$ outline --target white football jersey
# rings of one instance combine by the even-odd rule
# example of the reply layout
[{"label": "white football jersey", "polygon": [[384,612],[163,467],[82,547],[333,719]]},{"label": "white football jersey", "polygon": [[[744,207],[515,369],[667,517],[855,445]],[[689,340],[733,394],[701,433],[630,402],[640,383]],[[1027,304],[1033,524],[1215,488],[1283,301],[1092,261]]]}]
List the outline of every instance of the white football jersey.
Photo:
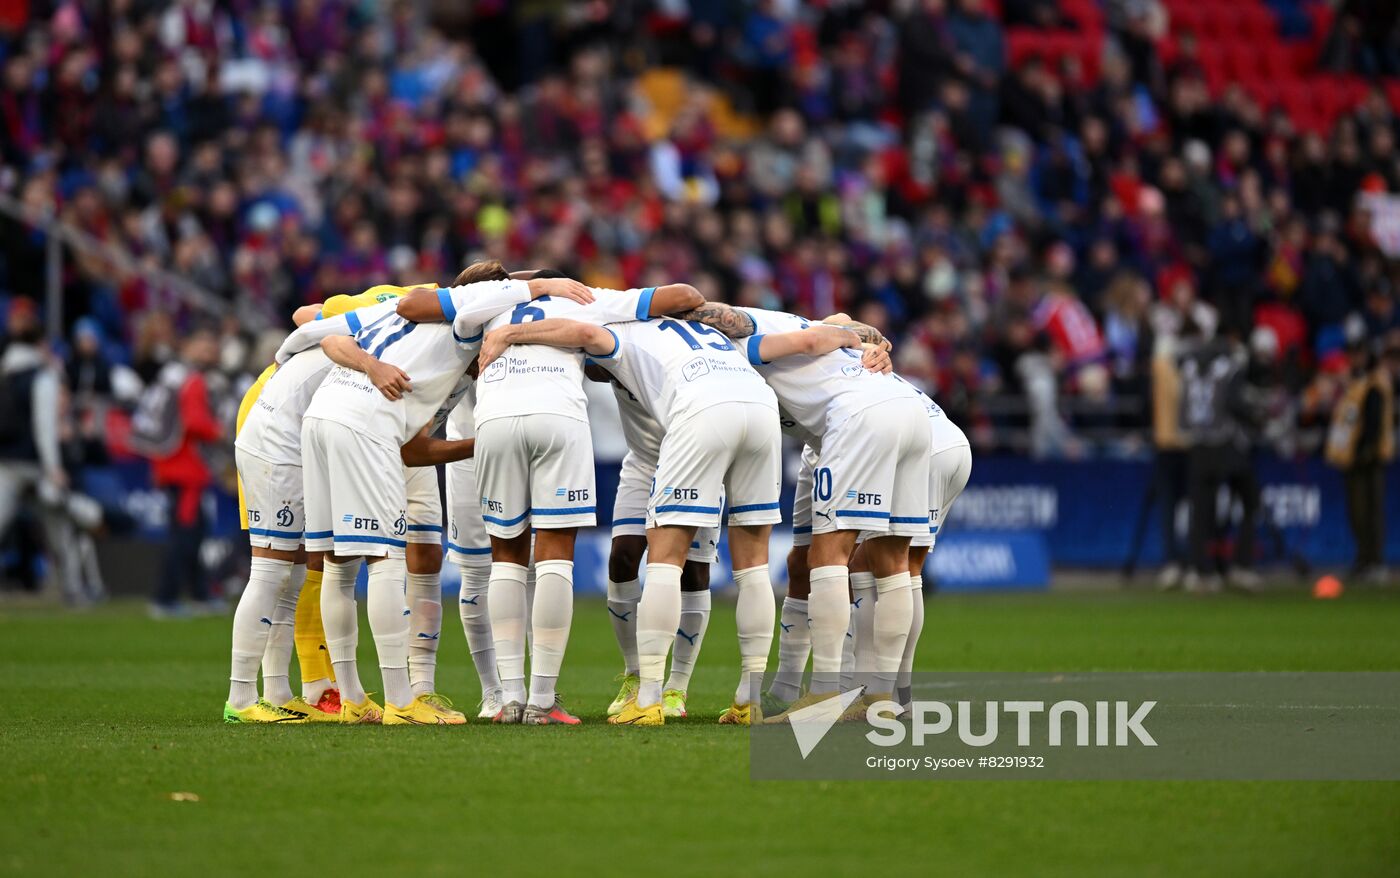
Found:
[{"label": "white football jersey", "polygon": [[341,423],[383,444],[402,446],[427,424],[434,432],[445,420],[472,381],[465,373],[480,347],[483,321],[530,298],[527,284],[520,281],[475,283],[437,292],[450,323],[413,323],[399,316],[394,301],[301,327],[325,325],[321,335],[352,334],[361,348],[383,362],[399,367],[408,375],[413,390],[395,402],[385,399],[364,373],[338,366],[330,370],[305,415]]},{"label": "white football jersey", "polygon": [[[495,418],[543,413],[561,415],[587,423],[587,398],[582,387],[584,354],[580,351],[535,344],[511,345],[480,374],[477,384],[476,427]],[[586,307],[572,300],[543,296],[502,313],[486,322],[486,332],[508,325],[561,317],[600,325],[645,318],[650,306],[649,288],[625,291],[595,290],[596,301]]]},{"label": "white football jersey", "polygon": [[750,361],[776,394],[783,413],[782,424],[784,429],[818,450],[829,426],[838,425],[854,414],[893,399],[914,398],[917,391],[910,385],[892,375],[871,372],[862,365],[860,350],[842,349],[818,356],[795,355],[764,364],[756,352],[761,336],[805,329],[813,324],[805,318],[788,313],[744,307],[737,309],[750,317],[755,325],[755,335],[743,340]]},{"label": "white football jersey", "polygon": [[665,431],[638,398],[629,389],[614,381],[612,385],[617,403],[621,426],[629,451],[636,455],[640,461],[647,464],[646,468],[654,470],[658,461],[661,442]]},{"label": "white football jersey", "polygon": [[594,361],[611,372],[634,393],[653,418],[664,426],[675,425],[711,406],[726,402],[756,403],[777,411],[777,400],[773,392],[728,337],[701,322],[664,318],[608,326],[619,342],[615,351],[609,356],[594,356]]},{"label": "white football jersey", "polygon": [[338,422],[374,440],[397,448],[410,440],[425,424],[439,424],[464,392],[467,381],[466,371],[480,343],[464,344],[455,339],[452,327],[444,323],[414,324],[394,315],[384,317],[379,323],[366,325],[355,337],[360,345],[383,362],[400,367],[409,377],[413,390],[396,401],[387,400],[362,372],[335,365],[314,396],[305,416]]},{"label": "white football jersey", "polygon": [[250,410],[234,442],[237,448],[272,463],[298,466],[302,464],[301,441],[302,419],[317,389],[335,364],[318,348],[298,353],[273,373]]}]

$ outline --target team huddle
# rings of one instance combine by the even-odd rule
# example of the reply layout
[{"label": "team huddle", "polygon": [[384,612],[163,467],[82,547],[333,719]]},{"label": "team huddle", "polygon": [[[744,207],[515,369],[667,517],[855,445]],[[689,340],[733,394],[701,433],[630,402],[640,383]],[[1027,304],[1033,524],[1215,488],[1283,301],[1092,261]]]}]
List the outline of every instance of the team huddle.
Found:
[{"label": "team huddle", "polygon": [[[838,314],[816,323],[793,314],[707,302],[687,283],[622,291],[593,289],[552,271],[508,272],[497,263],[475,263],[449,287],[379,287],[298,310],[292,331],[241,406],[235,456],[252,552],[249,582],[235,611],[227,722],[462,724],[467,717],[435,688],[444,552],[460,570],[459,614],[482,692],[478,717],[509,724],[578,724],[557,693],[573,618],[573,555],[578,528],[594,526],[597,498],[584,380],[611,383],[628,447],[614,503],[607,609],[623,660],[620,692],[607,710],[611,724],[653,726],[686,714],[686,692],[710,614],[709,577],[724,517],[734,573],[741,674],[721,724],[788,721],[789,714],[857,685],[865,689],[852,714],[877,700],[909,700],[909,673],[923,622],[921,566],[972,468],[968,440],[932,400],[892,371],[887,344],[876,330]],[[789,588],[779,619],[769,574],[769,540],[780,510],[782,433],[805,442],[792,519],[795,547],[788,558]],[[368,618],[382,677],[382,708],[364,689],[358,673],[355,581],[366,564]],[[776,622],[780,622],[779,667],[768,691],[761,691]],[[301,669],[301,693],[293,694],[288,675],[293,647]],[[436,478],[444,465],[447,532]]]}]

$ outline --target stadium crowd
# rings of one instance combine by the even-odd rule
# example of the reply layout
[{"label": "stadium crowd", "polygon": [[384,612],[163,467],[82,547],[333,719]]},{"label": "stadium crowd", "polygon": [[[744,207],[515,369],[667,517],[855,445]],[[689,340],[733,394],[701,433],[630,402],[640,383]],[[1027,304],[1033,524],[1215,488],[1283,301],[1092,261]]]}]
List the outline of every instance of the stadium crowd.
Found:
[{"label": "stadium crowd", "polygon": [[[1400,190],[1396,115],[1379,80],[1327,130],[1306,130],[1233,84],[1212,95],[1189,33],[1172,32],[1167,9],[1153,0],[1103,0],[1103,50],[1090,71],[1073,56],[1009,58],[1007,26],[1074,27],[1057,3],[1038,0],[663,2],[392,4],[387,12],[346,0],[256,3],[233,0],[33,2],[3,29],[0,190],[210,289],[229,304],[222,367],[233,374],[259,369],[267,357],[252,335],[284,326],[294,306],[379,283],[451,278],[467,256],[565,268],[593,286],[626,287],[685,277],[710,298],[817,314],[846,309],[896,340],[899,370],[928,386],[979,446],[1054,456],[1130,450],[1147,438],[1152,350],[1184,325],[1238,330],[1276,394],[1273,435],[1324,422],[1348,368],[1347,343],[1375,343],[1400,356],[1397,272],[1370,240],[1358,193]],[[72,253],[63,282],[73,381],[104,381],[85,361],[128,363],[149,381],[193,316],[174,294],[85,253]],[[5,219],[0,291],[38,297],[43,289],[44,235]],[[1322,60],[1341,69],[1371,56],[1347,41],[1348,15]]]}]

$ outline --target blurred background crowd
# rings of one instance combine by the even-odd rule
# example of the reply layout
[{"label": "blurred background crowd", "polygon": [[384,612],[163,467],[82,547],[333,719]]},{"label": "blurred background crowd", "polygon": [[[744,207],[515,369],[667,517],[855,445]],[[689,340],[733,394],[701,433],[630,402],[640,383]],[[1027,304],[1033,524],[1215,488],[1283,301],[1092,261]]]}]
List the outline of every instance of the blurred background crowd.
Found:
[{"label": "blurred background crowd", "polygon": [[[1392,406],[1380,372],[1400,369],[1400,271],[1374,230],[1387,193],[1400,193],[1400,6],[1385,0],[713,0],[378,2],[360,0],[11,0],[0,5],[0,191],[10,209],[0,221],[0,299],[43,298],[48,264],[43,216],[131,256],[131,265],[91,248],[64,251],[60,314],[45,314],[71,403],[62,429],[69,459],[92,462],[110,450],[111,412],[131,409],[197,327],[212,323],[217,343],[201,350],[212,414],[227,419],[248,376],[260,371],[294,307],[379,283],[447,280],[473,258],[563,269],[593,285],[619,288],[684,278],[712,299],[819,315],[844,310],[883,329],[896,343],[897,369],[930,390],[981,451],[1075,458],[1184,451],[1194,433],[1180,430],[1180,385],[1184,340],[1220,345],[1239,370],[1240,442],[1289,455],[1320,455],[1335,411],[1362,374]],[[210,295],[207,302],[151,270],[159,267]]]}]

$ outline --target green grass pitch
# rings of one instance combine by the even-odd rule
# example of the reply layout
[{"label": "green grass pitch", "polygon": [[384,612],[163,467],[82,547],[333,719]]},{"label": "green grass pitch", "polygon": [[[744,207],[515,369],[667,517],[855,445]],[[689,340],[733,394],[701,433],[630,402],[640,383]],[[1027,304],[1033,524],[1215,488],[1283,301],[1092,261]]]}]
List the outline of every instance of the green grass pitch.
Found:
[{"label": "green grass pitch", "polygon": [[[749,781],[746,732],[713,724],[728,700],[738,667],[732,604],[718,600],[692,690],[692,719],[655,730],[610,728],[602,721],[618,662],[602,603],[578,604],[562,688],[587,725],[577,728],[230,727],[220,721],[228,665],[228,619],[155,624],[129,603],[80,614],[0,608],[0,874],[50,875],[399,874],[834,874],[1241,875],[1394,874],[1400,859],[1400,783],[1051,782],[757,783]],[[923,670],[1400,670],[1400,599],[1395,595],[1349,595],[1341,601],[1315,602],[1298,595],[1205,600],[1138,595],[933,597],[919,659]],[[441,654],[440,689],[462,702],[474,700],[476,685],[459,627],[449,618]],[[373,682],[372,642],[362,622],[362,665]],[[175,792],[195,793],[199,801],[174,801]]]}]

